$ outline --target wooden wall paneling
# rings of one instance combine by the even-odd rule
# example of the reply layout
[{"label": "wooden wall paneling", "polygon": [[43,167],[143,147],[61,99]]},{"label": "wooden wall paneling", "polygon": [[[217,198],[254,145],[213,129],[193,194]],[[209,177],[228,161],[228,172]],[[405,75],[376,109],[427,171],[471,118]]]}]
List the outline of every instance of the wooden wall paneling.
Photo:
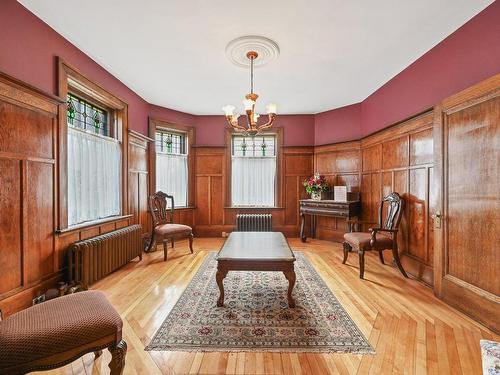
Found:
[{"label": "wooden wall paneling", "polygon": [[144,233],[150,233],[151,229],[151,219],[148,210],[148,198],[150,191],[149,184],[150,178],[149,174],[150,158],[149,145],[154,144],[154,140],[134,131],[129,131],[129,145],[128,149],[129,157],[128,156],[129,166],[128,192],[129,198],[129,214],[133,215],[132,223],[141,225]]},{"label": "wooden wall paneling", "polygon": [[0,275],[0,299],[7,294],[23,286],[23,272],[22,255],[23,251],[22,236],[22,215],[21,196],[22,192],[21,179],[21,160],[0,157],[0,213],[0,243],[2,247],[0,251],[0,268],[2,271]]},{"label": "wooden wall paneling", "polygon": [[56,97],[45,93],[0,72],[0,184],[2,188],[0,194],[0,208],[1,212],[0,241],[2,245],[0,261],[0,309],[7,315],[30,304],[32,295],[44,285],[53,283],[60,279],[59,260],[54,238],[56,207],[55,199],[56,169],[57,168],[56,153],[57,118],[61,101]]},{"label": "wooden wall paneling", "polygon": [[438,188],[437,206],[442,215],[441,226],[436,225],[434,234],[435,246],[434,274],[435,278],[435,292],[440,298],[480,321],[495,331],[500,333],[500,253],[497,248],[500,241],[500,232],[497,227],[500,222],[500,175],[498,164],[500,157],[500,73],[491,78],[446,99],[436,107],[434,142],[435,170],[432,175]]},{"label": "wooden wall paneling", "polygon": [[[427,283],[432,284],[432,248],[429,244],[430,207],[429,202],[432,197],[429,189],[432,164],[432,135],[433,117],[431,113],[427,112],[357,141],[333,145],[319,146],[315,148],[315,170],[326,175],[330,183],[348,186],[351,191],[361,191],[362,219],[373,223],[378,220],[377,215],[381,197],[392,191],[397,191],[405,200],[406,205],[398,238],[398,243],[403,263],[408,272]],[[341,241],[343,234],[347,229],[343,220],[326,218],[318,221],[318,233],[320,238]],[[392,257],[387,251],[385,255],[390,263]],[[365,225],[364,230],[368,229],[369,225]]]},{"label": "wooden wall paneling", "polygon": [[27,236],[27,242],[23,258],[27,265],[28,283],[31,284],[57,271],[54,268],[56,253],[55,255],[54,230],[55,226],[54,217],[54,164],[28,161],[26,164],[27,188],[27,195],[23,201],[26,203],[26,227],[23,236]]}]

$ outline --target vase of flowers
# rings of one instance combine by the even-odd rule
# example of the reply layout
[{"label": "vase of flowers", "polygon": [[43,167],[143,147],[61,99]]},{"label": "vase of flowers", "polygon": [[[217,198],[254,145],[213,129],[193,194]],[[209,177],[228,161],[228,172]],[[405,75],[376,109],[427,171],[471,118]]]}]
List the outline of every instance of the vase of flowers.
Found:
[{"label": "vase of flowers", "polygon": [[316,173],[308,179],[304,180],[303,184],[305,188],[307,193],[311,195],[311,199],[316,200],[321,200],[321,192],[328,190],[328,184],[324,176],[322,176],[318,173]]}]

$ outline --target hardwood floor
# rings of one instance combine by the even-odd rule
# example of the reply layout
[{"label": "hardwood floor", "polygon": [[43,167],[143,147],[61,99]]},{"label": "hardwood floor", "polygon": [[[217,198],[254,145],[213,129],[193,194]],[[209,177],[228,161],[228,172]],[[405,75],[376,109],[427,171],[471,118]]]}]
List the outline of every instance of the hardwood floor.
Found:
[{"label": "hardwood floor", "polygon": [[[169,260],[163,263],[163,251],[147,254],[142,262],[133,262],[97,284],[93,288],[104,291],[124,320],[124,339],[129,343],[124,374],[360,374],[482,374],[479,342],[480,338],[500,340],[499,336],[435,298],[431,289],[412,279],[404,279],[395,267],[381,265],[376,254],[372,252],[366,255],[365,281],[359,279],[358,256],[352,253],[346,265],[341,265],[342,253],[341,244],[309,239],[305,245],[295,238],[288,240],[293,250],[303,251],[330,288],[376,350],[376,355],[300,353],[261,353],[145,352],[144,348],[170,311],[209,251],[218,250],[224,240],[217,238],[197,238],[194,242],[195,253],[190,255],[186,241],[176,243],[176,249],[169,252]],[[51,372],[51,374],[108,374],[109,353],[107,352],[94,362],[93,354],[89,354],[65,367]]]}]

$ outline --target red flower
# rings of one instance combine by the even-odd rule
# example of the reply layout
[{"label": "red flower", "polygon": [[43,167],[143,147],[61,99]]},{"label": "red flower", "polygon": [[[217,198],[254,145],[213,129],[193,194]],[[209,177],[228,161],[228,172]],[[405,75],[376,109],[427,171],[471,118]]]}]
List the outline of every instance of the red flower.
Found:
[{"label": "red flower", "polygon": [[313,186],[314,184],[314,182],[310,180],[309,182],[309,186]]}]

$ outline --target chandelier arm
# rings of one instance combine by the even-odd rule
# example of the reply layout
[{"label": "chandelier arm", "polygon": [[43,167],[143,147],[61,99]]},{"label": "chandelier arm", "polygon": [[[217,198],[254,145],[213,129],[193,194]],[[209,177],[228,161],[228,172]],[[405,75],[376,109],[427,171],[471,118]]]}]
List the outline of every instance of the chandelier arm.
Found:
[{"label": "chandelier arm", "polygon": [[237,130],[245,132],[248,130],[244,127],[239,125],[240,124],[236,121],[233,121],[231,118],[231,116],[226,116],[227,121],[230,126]]},{"label": "chandelier arm", "polygon": [[261,131],[269,128],[272,127],[276,116],[275,114],[269,114],[268,117],[269,117],[269,121],[266,123],[258,127],[258,130]]}]

